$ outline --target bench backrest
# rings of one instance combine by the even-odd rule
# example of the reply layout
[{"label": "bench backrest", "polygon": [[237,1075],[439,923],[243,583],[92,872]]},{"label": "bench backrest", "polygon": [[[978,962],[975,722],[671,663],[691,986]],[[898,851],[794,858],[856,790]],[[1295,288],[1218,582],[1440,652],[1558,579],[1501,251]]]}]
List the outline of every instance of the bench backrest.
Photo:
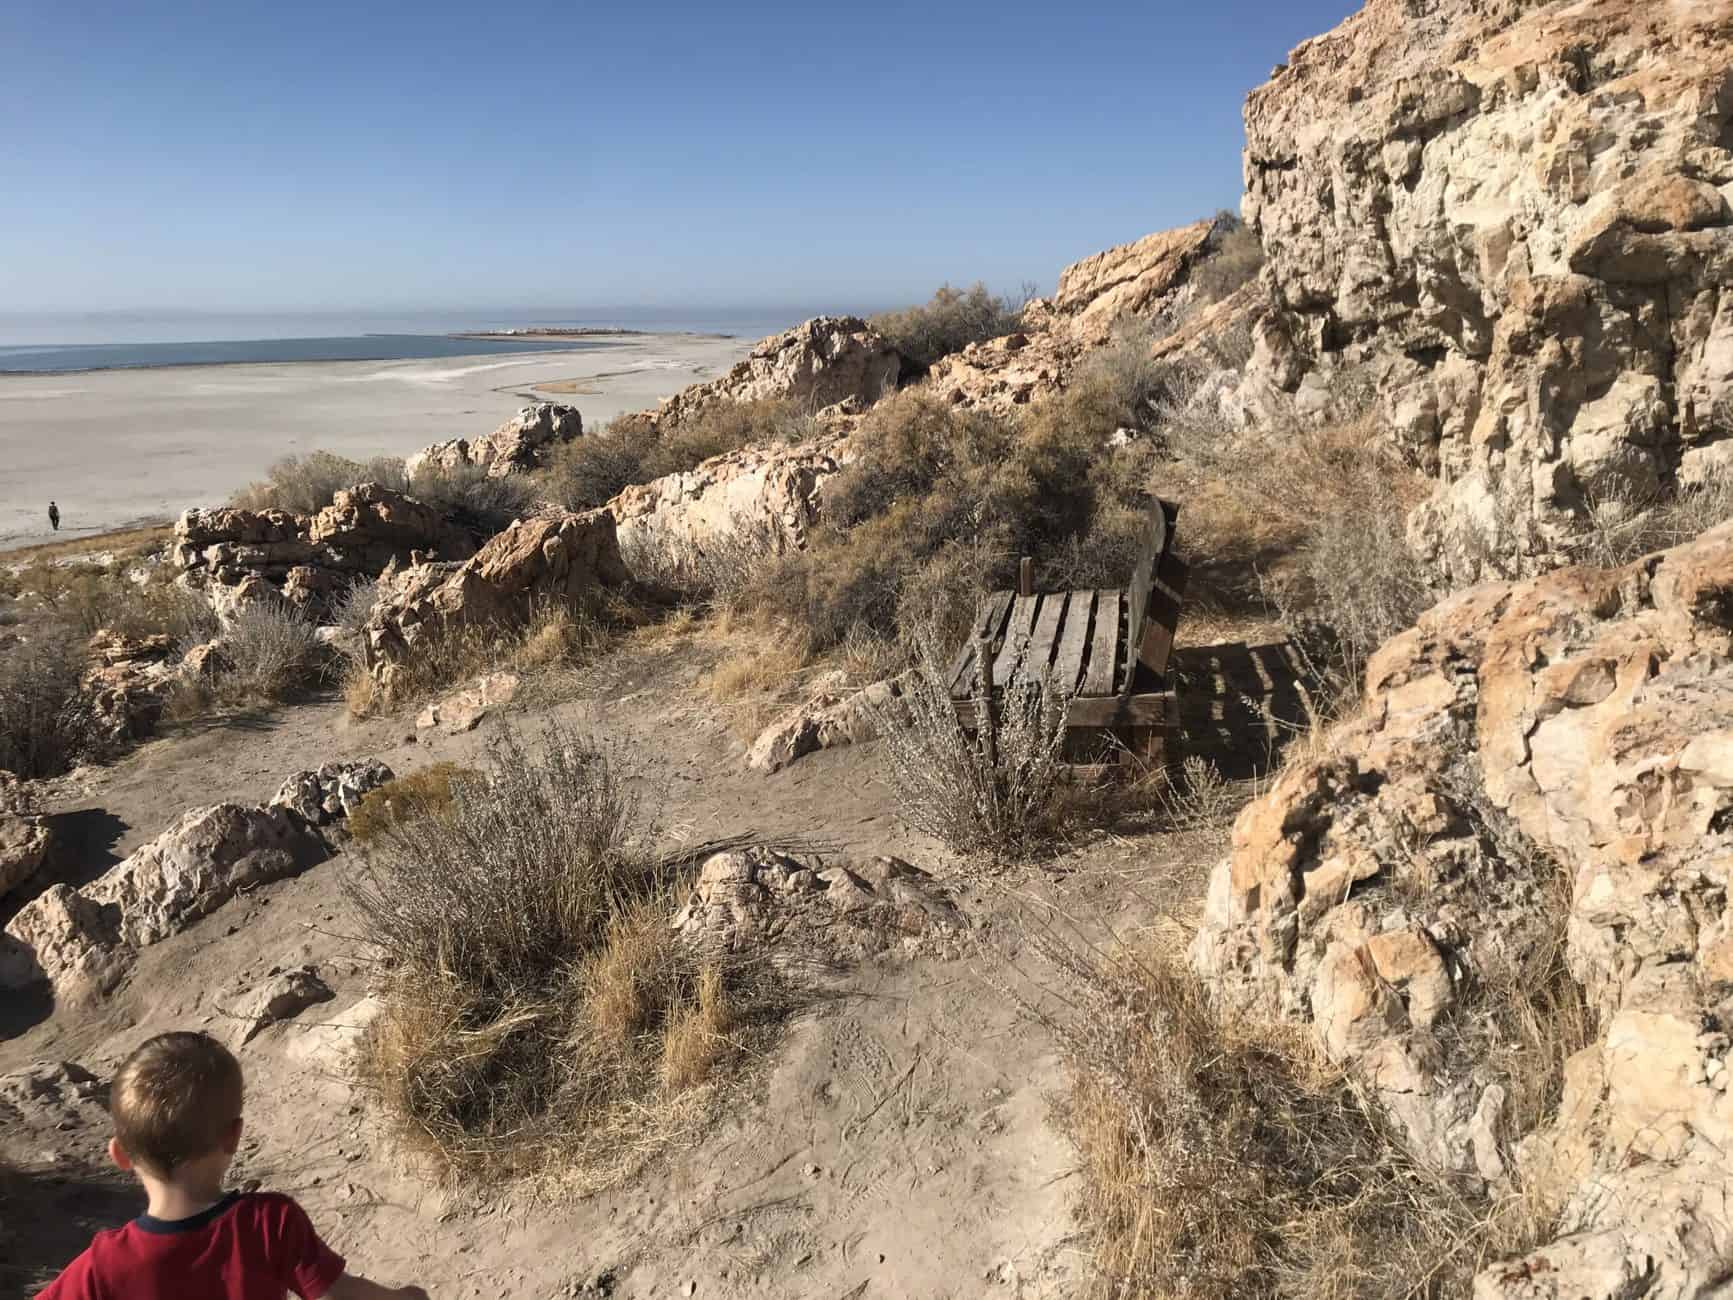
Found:
[{"label": "bench backrest", "polygon": [[1151,524],[1126,591],[1128,615],[1121,662],[1128,666],[1121,693],[1128,695],[1140,689],[1159,688],[1164,684],[1188,576],[1187,567],[1174,548],[1178,508],[1176,504],[1158,499],[1151,508]]}]

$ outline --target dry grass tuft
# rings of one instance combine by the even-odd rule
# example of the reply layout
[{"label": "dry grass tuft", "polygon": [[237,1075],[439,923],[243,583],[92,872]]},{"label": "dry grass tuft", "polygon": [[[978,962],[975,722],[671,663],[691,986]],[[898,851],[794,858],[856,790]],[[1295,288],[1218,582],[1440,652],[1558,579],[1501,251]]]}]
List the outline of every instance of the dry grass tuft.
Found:
[{"label": "dry grass tuft", "polygon": [[1072,1082],[1063,1117],[1082,1162],[1081,1216],[1095,1265],[1091,1294],[1103,1296],[1185,1296],[1404,1297],[1460,1294],[1489,1251],[1485,1212],[1413,1162],[1377,1110],[1299,1026],[1263,1022],[1219,1008],[1166,944],[1096,950],[1037,928],[1038,944],[1055,965],[1070,1010],[1056,1016],[1039,1012],[1059,1037]]},{"label": "dry grass tuft", "polygon": [[695,1001],[676,1009],[664,1026],[662,1044],[662,1074],[665,1087],[677,1091],[693,1087],[708,1080],[719,1062],[725,1059],[733,1047],[730,1037],[734,1025],[729,999],[719,968],[711,965],[700,971]]},{"label": "dry grass tuft", "polygon": [[365,794],[347,819],[347,828],[352,837],[361,844],[377,839],[390,828],[408,819],[443,816],[449,813],[454,800],[454,783],[464,780],[479,780],[481,775],[473,769],[446,761],[432,764],[413,773],[395,779]]},{"label": "dry grass tuft", "polygon": [[471,1180],[527,1176],[554,1178],[581,1191],[613,1184],[702,1119],[719,1068],[735,1055],[767,995],[767,975],[740,960],[709,966],[677,941],[669,925],[687,860],[657,854],[656,829],[613,756],[581,737],[550,724],[533,750],[509,731],[491,743],[486,774],[445,773],[449,796],[397,805],[365,839],[362,870],[347,886],[368,939],[386,965],[383,1012],[363,1040],[358,1067],[400,1140],[447,1178]]}]

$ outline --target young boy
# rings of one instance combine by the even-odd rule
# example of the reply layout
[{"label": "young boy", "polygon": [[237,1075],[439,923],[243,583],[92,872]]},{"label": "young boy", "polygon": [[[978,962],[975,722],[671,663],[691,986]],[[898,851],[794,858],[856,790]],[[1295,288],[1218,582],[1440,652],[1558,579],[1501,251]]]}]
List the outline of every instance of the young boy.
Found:
[{"label": "young boy", "polygon": [[283,1194],[222,1192],[222,1182],[241,1140],[243,1082],[239,1061],[214,1039],[200,1033],[174,1032],[149,1039],[124,1062],[111,1087],[110,1106],[115,1131],[107,1149],[117,1167],[135,1172],[148,1194],[147,1212],[122,1228],[101,1232],[37,1300],[280,1300],[290,1291],[306,1300],[428,1300],[420,1287],[387,1288],[346,1272],[344,1261],[323,1243],[300,1207]]}]

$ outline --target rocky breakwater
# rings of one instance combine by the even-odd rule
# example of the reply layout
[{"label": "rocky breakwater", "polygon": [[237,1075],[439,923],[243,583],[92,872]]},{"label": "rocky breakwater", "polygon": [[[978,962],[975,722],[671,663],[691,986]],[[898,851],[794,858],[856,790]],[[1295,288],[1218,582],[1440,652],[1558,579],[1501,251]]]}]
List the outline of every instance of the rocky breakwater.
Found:
[{"label": "rocky breakwater", "polygon": [[336,492],[332,505],[309,517],[283,511],[228,508],[186,511],[177,522],[172,557],[186,585],[207,592],[220,611],[231,611],[248,603],[278,595],[317,620],[357,581],[380,576],[388,567],[432,559],[458,562],[474,554],[479,543],[473,533],[449,522],[441,512],[401,492],[373,483]]},{"label": "rocky breakwater", "polygon": [[382,579],[377,599],[363,632],[363,659],[378,685],[390,696],[417,659],[467,631],[520,626],[541,608],[576,610],[603,590],[629,580],[620,556],[613,516],[604,509],[579,514],[558,513],[517,521],[462,563],[417,563]]},{"label": "rocky breakwater", "polygon": [[412,483],[422,473],[440,470],[483,469],[490,478],[529,472],[540,467],[549,449],[576,439],[584,434],[581,413],[575,407],[543,401],[521,409],[510,419],[486,436],[473,442],[460,438],[431,445],[407,459],[404,470]]},{"label": "rocky breakwater", "polygon": [[1247,99],[1244,214],[1261,239],[1274,311],[1260,324],[1253,378],[1293,392],[1310,376],[1351,363],[1372,366],[1394,437],[1438,479],[1435,494],[1410,521],[1415,542],[1459,580],[1536,571],[1563,558],[1593,515],[1639,510],[1675,485],[1727,470],[1733,444],[1733,0],[1672,4],[1623,0],[1535,3],[1518,0],[1372,0],[1332,32],[1304,43]]},{"label": "rocky breakwater", "polygon": [[1208,220],[1156,234],[1093,255],[1064,269],[1052,299],[1035,299],[1025,306],[1018,333],[968,346],[936,363],[928,374],[928,385],[954,403],[1001,413],[1062,391],[1081,358],[1108,343],[1127,318],[1153,321],[1179,313],[1194,300],[1190,273],[1213,252],[1223,228]]},{"label": "rocky breakwater", "polygon": [[1733,921],[1726,892],[1733,867],[1733,523],[1621,569],[1563,568],[1533,580],[1482,585],[1443,601],[1370,661],[1363,708],[1316,753],[1295,761],[1234,826],[1232,854],[1215,869],[1193,961],[1224,1000],[1262,1015],[1310,1023],[1328,1055],[1361,1077],[1419,1160],[1498,1196],[1519,1192],[1556,1216],[1558,1238],[1526,1259],[1495,1265],[1477,1278],[1476,1297],[1680,1297],[1705,1295],[1733,1270],[1733,1094],[1727,1089],[1733,1038]]}]

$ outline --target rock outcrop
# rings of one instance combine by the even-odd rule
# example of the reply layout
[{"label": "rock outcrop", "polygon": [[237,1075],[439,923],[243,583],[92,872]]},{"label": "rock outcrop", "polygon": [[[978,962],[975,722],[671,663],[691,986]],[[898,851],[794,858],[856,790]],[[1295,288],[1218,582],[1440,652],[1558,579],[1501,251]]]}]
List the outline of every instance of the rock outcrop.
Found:
[{"label": "rock outcrop", "polygon": [[629,577],[621,561],[613,516],[604,509],[578,514],[558,513],[517,521],[462,564],[418,564],[382,579],[379,594],[364,631],[364,662],[388,695],[411,659],[430,650],[439,640],[465,629],[522,625],[539,608],[575,609],[607,587],[622,585]]},{"label": "rock outcrop", "polygon": [[1534,571],[1560,558],[1590,512],[1640,506],[1678,479],[1693,480],[1733,457],[1733,217],[1725,195],[1733,184],[1733,0],[1681,4],[1558,0],[1372,0],[1332,32],[1304,43],[1246,103],[1245,214],[1266,250],[1265,279],[1278,308],[1262,329],[1253,370],[1291,392],[1308,373],[1356,362],[1373,366],[1393,432],[1416,462],[1438,476],[1436,495],[1412,520],[1413,539],[1458,580]]},{"label": "rock outcrop", "polygon": [[817,951],[853,960],[924,941],[941,941],[959,934],[966,923],[947,894],[932,876],[898,859],[885,857],[836,864],[808,863],[760,847],[715,854],[701,866],[689,900],[672,922],[675,933],[701,951],[733,951],[747,948],[771,953],[773,960],[809,961]]},{"label": "rock outcrop", "polygon": [[815,410],[853,400],[869,405],[895,388],[902,363],[892,346],[857,317],[814,317],[789,331],[761,340],[746,357],[718,379],[687,388],[663,401],[652,417],[659,423],[679,423],[719,404],[776,398],[793,400]]},{"label": "rock outcrop", "polygon": [[626,488],[605,507],[616,523],[620,550],[635,578],[646,581],[675,581],[703,566],[707,551],[719,546],[749,547],[755,553],[775,554],[803,546],[809,530],[820,518],[823,484],[846,464],[846,441],[837,437],[798,447],[747,448],[713,457],[690,470]]},{"label": "rock outcrop", "polygon": [[[1422,1161],[1493,1189],[1557,1186],[1563,1194],[1563,1236],[1532,1259],[1483,1272],[1476,1297],[1693,1296],[1733,1268],[1733,1176],[1723,1155],[1733,1134],[1725,1058],[1733,1041],[1733,922],[1726,893],[1733,866],[1733,522],[1690,543],[1619,569],[1565,568],[1526,582],[1487,584],[1448,598],[1370,660],[1363,711],[1333,732],[1324,752],[1295,761],[1235,825],[1232,855],[1214,871],[1194,961],[1228,1001],[1313,1024],[1326,1052],[1366,1081]],[[1513,997],[1534,999],[1541,1030],[1569,1043],[1572,1002],[1587,1008],[1587,1044],[1568,1061],[1556,1114],[1526,1138],[1510,1105],[1515,1088],[1543,1094],[1545,1081],[1499,1068],[1498,1051],[1513,1022],[1499,1018]],[[1560,951],[1571,978],[1546,962]]]},{"label": "rock outcrop", "polygon": [[301,966],[288,969],[274,969],[261,981],[241,991],[229,1001],[224,1010],[233,1023],[232,1045],[238,1049],[269,1028],[292,1019],[311,1006],[331,1000],[335,996],[314,966]]},{"label": "rock outcrop", "polygon": [[93,634],[89,644],[90,663],[81,685],[104,749],[118,750],[151,734],[162,714],[177,673],[171,658],[176,647],[166,634],[134,638],[103,629]]},{"label": "rock outcrop", "polygon": [[453,735],[472,731],[496,709],[505,707],[513,700],[522,683],[519,674],[507,671],[485,673],[468,686],[452,692],[423,708],[416,718],[417,730],[438,729]]},{"label": "rock outcrop", "polygon": [[902,716],[902,698],[908,682],[905,675],[872,683],[856,691],[848,691],[833,683],[822,686],[807,701],[776,718],[758,736],[748,751],[746,763],[751,770],[774,773],[810,753],[874,739],[887,718],[894,722]]},{"label": "rock outcrop", "polygon": [[449,522],[441,512],[401,492],[373,483],[337,491],[332,505],[309,517],[277,510],[255,511],[233,508],[186,511],[177,522],[173,555],[185,585],[208,593],[221,614],[279,595],[312,618],[319,619],[358,581],[377,577],[390,566],[431,560],[460,561],[475,554],[478,539],[467,530]]},{"label": "rock outcrop", "polygon": [[58,883],[20,910],[0,935],[0,988],[24,988],[47,982],[59,998],[75,1001],[108,991],[125,973],[137,948],[157,943],[212,912],[243,889],[294,874],[329,857],[331,849],[303,818],[286,808],[221,804],[188,811],[169,829],[81,890]]},{"label": "rock outcrop", "polygon": [[937,362],[928,373],[927,385],[953,403],[1000,413],[1044,399],[1064,390],[1078,364],[1092,351],[1111,342],[1115,329],[1128,319],[1156,320],[1175,316],[1194,301],[1189,274],[1212,253],[1220,228],[1208,220],[1163,232],[1093,255],[1063,270],[1053,299],[1031,301],[1023,310],[1022,329],[1008,336],[974,344]]},{"label": "rock outcrop", "polygon": [[336,762],[323,765],[319,769],[302,771],[287,778],[268,806],[286,808],[313,826],[326,827],[348,818],[366,794],[396,778],[390,766],[378,760],[364,760],[357,762]]},{"label": "rock outcrop", "polygon": [[47,819],[38,815],[27,785],[9,771],[0,770],[0,897],[30,880],[46,858],[52,837]]},{"label": "rock outcrop", "polygon": [[449,470],[473,467],[485,470],[490,478],[528,472],[540,467],[547,449],[580,438],[584,431],[580,412],[574,407],[542,401],[522,409],[493,432],[473,442],[460,438],[432,445],[406,459],[405,472],[411,481],[429,469]]}]

